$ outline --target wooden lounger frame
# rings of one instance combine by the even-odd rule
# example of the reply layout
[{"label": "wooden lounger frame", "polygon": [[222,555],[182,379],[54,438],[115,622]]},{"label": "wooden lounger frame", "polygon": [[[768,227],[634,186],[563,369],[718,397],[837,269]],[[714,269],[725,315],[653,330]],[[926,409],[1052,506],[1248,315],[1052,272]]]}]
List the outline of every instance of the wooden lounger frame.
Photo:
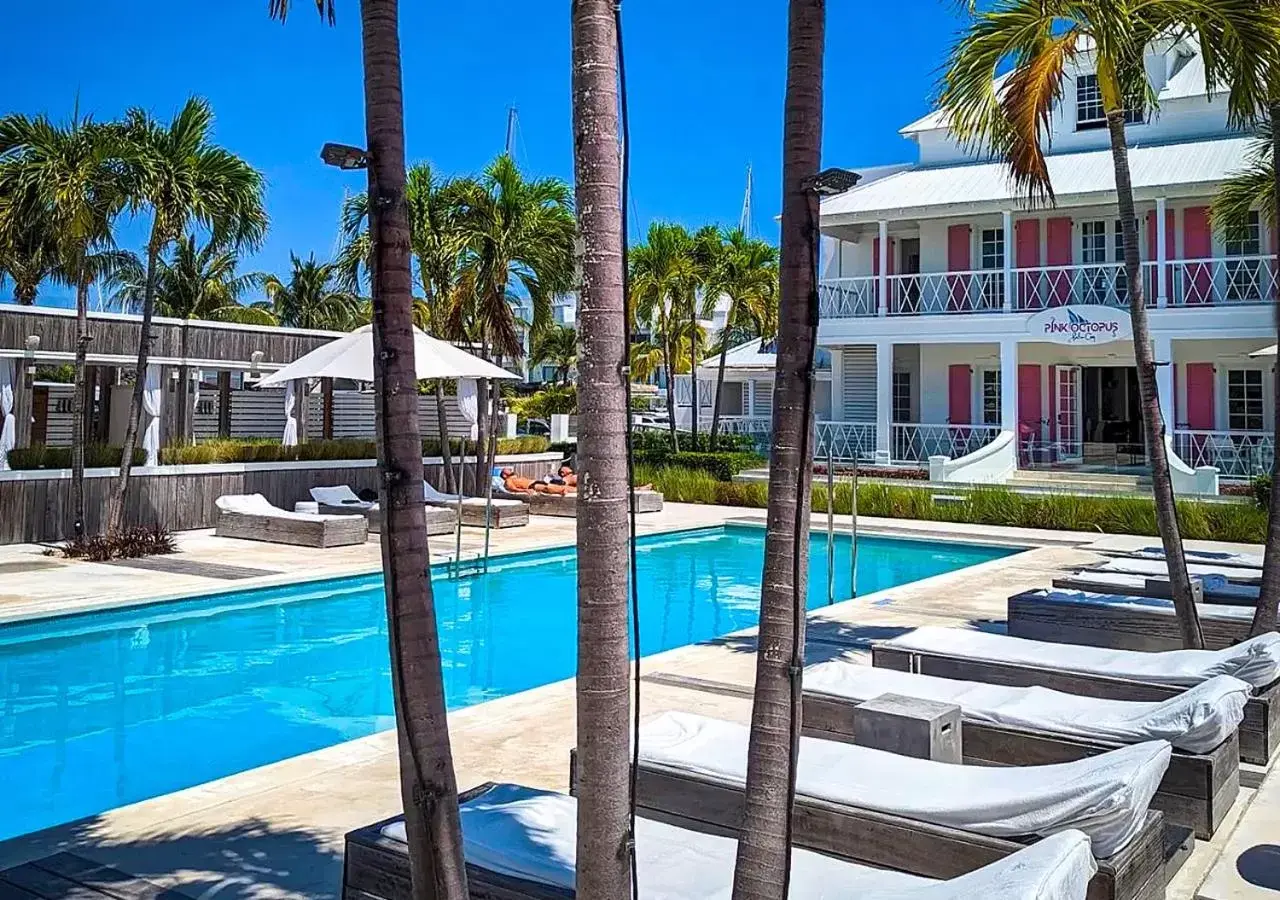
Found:
[{"label": "wooden lounger frame", "polygon": [[[1261,582],[1260,570],[1253,567],[1223,566],[1222,571],[1213,573],[1222,575],[1228,582],[1244,585],[1259,586]],[[1161,577],[1156,575],[1140,572],[1125,573],[1113,568],[1106,568],[1110,562],[1123,562],[1127,559],[1135,561],[1144,559],[1142,558],[1119,556],[1100,562],[1082,566],[1081,571],[1099,572],[1105,574],[1137,574],[1143,577]],[[1187,560],[1189,565],[1211,566],[1218,563]],[[1190,572],[1191,577],[1197,577],[1197,573]]]},{"label": "wooden lounger frame", "polygon": [[[525,526],[529,523],[530,509],[528,503],[522,500],[514,502],[496,502],[505,498],[494,498],[495,502],[490,508],[490,527],[501,528]],[[468,502],[464,499],[461,505],[463,526],[485,527],[485,507],[483,503]],[[452,510],[458,509],[455,502],[447,507]]]},{"label": "wooden lounger frame", "polygon": [[[348,833],[345,838],[342,892],[341,900],[412,900],[412,893],[406,844],[383,837],[381,829],[403,817],[396,816]],[[576,893],[537,882],[501,874],[469,864],[466,866],[470,897],[476,900],[572,900]],[[482,795],[495,787],[494,783],[486,783],[460,794],[459,801],[464,802]]]},{"label": "wooden lounger frame", "polygon": [[[875,644],[872,648],[873,666],[940,677],[1019,687],[1041,686],[1069,693],[1118,700],[1161,701],[1182,692],[1181,688],[1106,676],[968,658]],[[1247,704],[1238,735],[1241,760],[1266,766],[1280,743],[1280,678],[1268,685],[1255,690]]]},{"label": "wooden lounger frame", "polygon": [[[333,505],[320,503],[317,507],[321,515],[333,515],[360,516],[366,520],[369,532],[376,534],[381,532],[382,522],[382,510],[363,508],[352,505]],[[428,505],[425,508],[425,519],[426,531],[429,536],[434,535],[452,534],[455,530],[457,522],[456,512],[451,512],[440,507]]]},{"label": "wooden lounger frame", "polygon": [[[1238,737],[1236,733],[1207,753],[1192,753],[1174,749],[1170,764],[1151,805],[1164,813],[1168,823],[1190,827],[1198,838],[1210,839],[1238,797],[1240,782]],[[1069,737],[1036,730],[990,724],[962,719],[962,746],[965,764],[1033,766],[1067,762],[1103,753],[1125,746],[1116,742]],[[855,700],[807,691],[803,697],[803,729],[807,736],[853,743]]]},{"label": "wooden lounger frame", "polygon": [[[1053,588],[1163,599],[1172,599],[1168,580],[1145,578],[1141,587],[1130,584],[1107,584],[1096,581],[1077,579],[1073,574],[1055,577],[1052,581]],[[1256,607],[1256,599],[1243,598],[1238,595],[1222,592],[1206,586],[1204,590],[1204,603],[1212,605]],[[1105,575],[1112,573],[1092,572],[1088,574]]]},{"label": "wooden lounger frame", "polygon": [[[983,835],[807,797],[796,796],[793,823],[793,845],[864,864],[939,879],[956,878],[1018,851],[1026,845],[1017,841]],[[734,835],[741,826],[744,803],[743,787],[642,761],[637,774],[637,804],[646,816],[701,831],[717,830]],[[1172,851],[1167,851],[1163,813],[1149,809],[1140,832],[1120,853],[1098,862],[1098,872],[1090,882],[1086,900],[1156,900],[1164,897],[1167,880],[1189,855],[1193,840],[1189,829],[1174,827],[1177,834]]]},{"label": "wooden lounger frame", "polygon": [[[519,500],[529,504],[531,514],[564,517],[577,517],[577,494],[559,495],[534,492],[523,493],[514,493],[506,491],[494,491],[494,497]],[[663,507],[663,495],[657,491],[647,490],[639,490],[635,492],[637,513],[659,512]]]},{"label": "wooden lounger frame", "polygon": [[[1180,629],[1173,608],[1143,608],[1083,600],[1058,601],[1033,590],[1009,597],[1007,603],[1007,630],[1011,636],[1044,641],[1150,652],[1184,649]],[[1226,649],[1249,638],[1250,618],[1231,618],[1202,614],[1200,620],[1206,650]]]},{"label": "wooden lounger frame", "polygon": [[219,536],[319,548],[326,548],[364,543],[368,536],[368,526],[364,516],[346,516],[323,519],[319,518],[289,517],[262,513],[244,513],[219,510],[214,533]]}]

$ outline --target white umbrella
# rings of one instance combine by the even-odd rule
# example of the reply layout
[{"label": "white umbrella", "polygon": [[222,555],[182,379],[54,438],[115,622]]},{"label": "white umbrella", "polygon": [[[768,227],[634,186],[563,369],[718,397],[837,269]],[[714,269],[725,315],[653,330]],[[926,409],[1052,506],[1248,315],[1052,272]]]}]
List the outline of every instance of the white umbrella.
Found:
[{"label": "white umbrella", "polygon": [[[258,386],[271,386],[299,379],[325,377],[370,382],[374,381],[372,325],[368,325],[320,347],[281,369],[262,378]],[[441,378],[451,379],[466,378],[510,379],[517,380],[518,376],[444,341],[436,339],[415,328],[414,333],[415,368],[418,380]]]},{"label": "white umbrella", "polygon": [[1277,355],[1277,345],[1274,344],[1248,354],[1252,357],[1275,356]]}]

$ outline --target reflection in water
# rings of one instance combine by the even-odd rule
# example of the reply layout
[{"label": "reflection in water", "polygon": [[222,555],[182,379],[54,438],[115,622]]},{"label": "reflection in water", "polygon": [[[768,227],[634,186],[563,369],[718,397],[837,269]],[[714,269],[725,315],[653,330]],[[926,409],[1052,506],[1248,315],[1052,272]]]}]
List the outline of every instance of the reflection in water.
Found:
[{"label": "reflection in water", "polygon": [[[392,727],[382,578],[371,576],[229,594],[142,608],[0,627],[0,777],[7,801],[0,808],[0,840]],[[525,555],[492,565],[487,575],[434,582],[448,705],[457,708],[573,676],[576,654],[576,573],[572,551]],[[757,621],[764,532],[717,529],[642,540],[638,553],[642,653],[648,654],[752,626]],[[859,548],[859,589],[863,593],[993,558],[1003,551],[864,539]],[[825,539],[813,541],[810,606],[825,604]],[[845,572],[837,562],[837,596],[848,596],[848,542],[836,544]]]}]

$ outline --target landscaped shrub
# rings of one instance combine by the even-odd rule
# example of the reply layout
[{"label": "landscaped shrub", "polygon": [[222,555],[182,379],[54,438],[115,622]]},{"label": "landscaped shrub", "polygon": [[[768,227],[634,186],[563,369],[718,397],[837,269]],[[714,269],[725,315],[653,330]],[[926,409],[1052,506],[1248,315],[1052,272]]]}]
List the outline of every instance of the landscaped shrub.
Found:
[{"label": "landscaped shrub", "polygon": [[[655,460],[664,459],[673,452],[670,433],[668,429],[644,428],[633,430],[633,445],[637,453],[644,452]],[[749,435],[721,432],[716,439],[716,452],[755,452],[755,440]],[[704,431],[700,431],[696,443],[690,432],[682,431],[677,433],[680,452],[710,452],[710,435]]]},{"label": "landscaped shrub", "polygon": [[1273,480],[1272,474],[1263,474],[1254,477],[1250,483],[1251,492],[1257,506],[1263,510],[1269,510]]},{"label": "landscaped shrub", "polygon": [[[41,444],[10,450],[7,457],[10,467],[15,470],[71,469],[71,447],[53,447]],[[121,458],[121,447],[92,444],[85,446],[85,468],[104,468],[119,467]],[[140,466],[145,463],[146,455],[144,450],[136,448],[133,455],[133,465]]]},{"label": "landscaped shrub", "polygon": [[129,559],[155,555],[171,554],[177,550],[172,533],[159,526],[134,526],[111,535],[99,535],[87,536],[67,542],[61,549],[63,557],[99,562],[115,559]]},{"label": "landscaped shrub", "polygon": [[737,451],[729,452],[687,452],[673,453],[645,450],[634,453],[637,463],[672,466],[678,468],[699,469],[710,473],[721,481],[729,481],[742,470],[762,466],[766,461],[754,453]]},{"label": "landscaped shrub", "polygon": [[[225,463],[300,461],[362,460],[377,459],[377,446],[375,441],[364,439],[341,439],[312,441],[294,446],[285,446],[273,439],[213,439],[195,444],[166,447],[161,452],[161,463],[168,465],[187,465]],[[496,451],[500,454],[526,454],[544,452],[549,442],[542,436],[521,436],[513,438],[499,438]],[[440,442],[435,439],[423,440],[423,456],[440,456]],[[463,441],[454,438],[451,443],[455,457],[462,448]],[[474,443],[467,442],[466,453],[474,454]],[[118,464],[119,453],[117,449],[115,458]]]},{"label": "landscaped shrub", "polygon": [[[925,469],[917,468],[858,465],[856,469],[858,477],[916,481],[927,481],[930,473]],[[853,466],[837,464],[834,468],[836,477],[850,477],[853,473]],[[826,465],[822,463],[815,463],[814,468],[815,476],[826,476]]]}]

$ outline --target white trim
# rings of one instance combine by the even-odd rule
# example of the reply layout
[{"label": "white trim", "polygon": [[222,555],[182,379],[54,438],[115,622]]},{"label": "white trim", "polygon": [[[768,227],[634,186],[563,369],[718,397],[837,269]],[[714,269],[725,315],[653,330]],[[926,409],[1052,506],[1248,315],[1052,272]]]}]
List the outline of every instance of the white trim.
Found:
[{"label": "white trim", "polygon": [[[166,325],[181,326],[185,323],[189,328],[219,330],[246,331],[267,335],[276,334],[286,334],[334,338],[347,336],[345,332],[305,329],[272,325],[260,325],[193,319],[186,320],[178,318],[155,316],[152,320],[152,325]],[[77,315],[74,309],[36,305],[31,306],[9,303],[0,303],[0,314],[50,315],[69,318],[73,318]],[[89,322],[98,321],[141,322],[142,315],[101,311],[90,311]]]},{"label": "white trim", "polygon": [[[173,367],[186,366],[191,368],[222,371],[276,371],[289,363],[263,362],[255,366],[246,361],[235,361],[155,356],[148,355],[149,364]],[[34,360],[36,365],[47,364],[74,363],[76,354],[68,351],[38,351],[32,356],[22,349],[12,349],[0,348],[0,358],[8,358]],[[122,355],[89,353],[86,358],[86,364],[97,366],[117,366],[133,368],[137,365],[137,354]]]}]

